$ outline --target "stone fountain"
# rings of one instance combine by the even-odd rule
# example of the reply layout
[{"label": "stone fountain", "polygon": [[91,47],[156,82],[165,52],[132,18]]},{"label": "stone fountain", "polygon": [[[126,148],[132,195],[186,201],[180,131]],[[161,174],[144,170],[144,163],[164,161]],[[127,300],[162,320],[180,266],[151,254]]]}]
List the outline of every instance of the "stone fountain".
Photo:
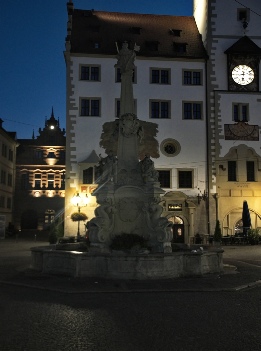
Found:
[{"label": "stone fountain", "polygon": [[172,234],[172,223],[165,218],[161,216],[163,209],[160,203],[160,196],[163,192],[158,181],[158,173],[154,167],[154,163],[148,154],[139,163],[139,145],[144,139],[144,129],[134,112],[134,104],[132,78],[134,68],[135,50],[130,50],[125,42],[118,56],[118,61],[115,66],[121,69],[120,119],[112,124],[110,139],[117,139],[117,158],[110,150],[108,156],[100,160],[100,177],[98,181],[99,186],[93,194],[96,198],[99,205],[96,209],[94,218],[89,222],[89,236],[91,244],[91,249],[101,252],[108,252],[109,246],[113,237],[120,234],[137,234],[147,240],[152,252],[165,253],[172,252],[171,246]]},{"label": "stone fountain", "polygon": [[[32,266],[37,270],[51,274],[64,274],[76,277],[94,277],[128,279],[157,279],[199,275],[207,273],[220,273],[223,269],[222,254],[224,250],[217,248],[207,250],[187,248],[183,251],[172,252],[171,242],[172,238],[172,223],[166,218],[161,216],[163,209],[160,205],[162,190],[158,181],[158,175],[150,155],[155,154],[155,144],[153,137],[157,128],[156,124],[139,120],[135,114],[133,94],[132,78],[137,47],[130,51],[126,42],[118,54],[116,67],[121,69],[121,78],[120,119],[104,124],[101,139],[101,144],[105,149],[107,154],[105,158],[100,157],[98,186],[93,194],[97,200],[98,206],[95,211],[95,217],[88,222],[88,230],[91,249],[87,252],[81,251],[77,244],[59,245],[32,248]],[[129,251],[112,251],[110,246],[114,238],[123,234],[129,236],[133,234],[144,239],[147,243],[147,250],[137,248]],[[149,144],[149,148],[140,147]]]}]

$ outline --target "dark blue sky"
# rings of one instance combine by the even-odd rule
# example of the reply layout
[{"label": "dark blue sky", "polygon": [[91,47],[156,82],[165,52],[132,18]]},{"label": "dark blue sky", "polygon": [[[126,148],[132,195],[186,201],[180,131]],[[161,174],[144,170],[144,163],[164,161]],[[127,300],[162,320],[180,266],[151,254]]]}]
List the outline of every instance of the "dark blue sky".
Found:
[{"label": "dark blue sky", "polygon": [[[60,119],[60,127],[65,129],[65,64],[63,54],[67,19],[66,0],[10,0],[1,2],[0,17],[1,48],[0,63],[0,118],[4,119],[3,128],[9,131],[17,131],[17,138],[31,138],[33,130],[38,136],[38,129],[44,127],[45,117],[49,118],[53,106],[55,117]],[[130,1],[118,0],[73,0],[74,7],[80,9],[89,9],[109,11],[178,15],[192,15],[192,0],[166,0],[162,1],[152,0],[134,0]]]}]

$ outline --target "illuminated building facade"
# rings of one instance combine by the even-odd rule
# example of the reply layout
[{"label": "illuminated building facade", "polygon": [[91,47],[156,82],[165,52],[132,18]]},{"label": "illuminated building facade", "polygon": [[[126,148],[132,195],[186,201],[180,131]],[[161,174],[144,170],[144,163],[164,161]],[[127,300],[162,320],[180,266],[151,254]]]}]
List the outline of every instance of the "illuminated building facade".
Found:
[{"label": "illuminated building facade", "polygon": [[20,139],[17,151],[16,170],[16,185],[14,207],[15,228],[19,229],[46,229],[57,216],[63,216],[64,207],[65,185],[65,147],[66,143],[65,130],[60,128],[59,120],[55,119],[53,109],[50,118],[45,120],[45,127],[39,130],[39,136],[28,139]]}]

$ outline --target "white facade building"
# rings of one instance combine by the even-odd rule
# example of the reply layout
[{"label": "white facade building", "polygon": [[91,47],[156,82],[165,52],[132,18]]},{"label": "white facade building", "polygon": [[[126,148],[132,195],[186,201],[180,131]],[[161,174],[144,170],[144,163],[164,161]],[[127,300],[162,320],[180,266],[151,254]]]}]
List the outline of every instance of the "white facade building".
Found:
[{"label": "white facade building", "polygon": [[261,4],[259,0],[250,0],[246,2],[219,0],[194,0],[194,16],[209,56],[207,71],[208,82],[207,87],[207,96],[209,116],[209,161],[210,187],[216,201],[216,217],[220,220],[223,234],[232,235],[239,230],[241,226],[243,200],[248,201],[251,216],[252,228],[261,228],[260,214],[261,193],[260,189],[261,172],[260,131],[260,119],[261,105],[260,82],[261,34],[260,28],[261,22]]},{"label": "white facade building", "polygon": [[[163,197],[164,211],[163,215],[173,221],[175,234],[178,241],[187,242],[199,231],[207,233],[205,203],[198,200],[207,191],[206,170],[206,102],[205,69],[207,56],[193,17],[161,16],[101,12],[74,9],[72,3],[68,3],[68,31],[65,55],[67,71],[67,128],[66,219],[65,232],[68,236],[75,228],[75,223],[70,222],[70,214],[77,209],[71,206],[70,200],[75,193],[90,195],[96,185],[93,167],[99,162],[98,154],[105,156],[104,149],[99,145],[104,123],[115,120],[119,109],[120,89],[120,81],[115,65],[117,61],[117,51],[125,40],[132,49],[135,44],[141,47],[136,58],[133,86],[136,112],[138,119],[158,124],[158,133],[156,137],[159,143],[159,157],[153,159],[156,168],[159,172],[160,185],[167,193]],[[95,198],[88,196],[91,200],[87,207],[83,210],[90,219],[96,206]],[[93,177],[84,176],[91,173]]]}]

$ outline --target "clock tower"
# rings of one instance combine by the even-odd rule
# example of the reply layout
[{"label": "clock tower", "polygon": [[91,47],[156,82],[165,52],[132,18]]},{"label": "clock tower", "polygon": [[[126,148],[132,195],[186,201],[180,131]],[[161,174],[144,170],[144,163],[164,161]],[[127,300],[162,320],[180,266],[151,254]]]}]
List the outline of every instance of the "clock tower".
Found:
[{"label": "clock tower", "polygon": [[194,0],[194,16],[209,57],[207,65],[207,122],[208,136],[207,161],[209,188],[209,198],[210,214],[215,214],[210,217],[212,231],[216,219],[220,220],[223,235],[234,235],[240,226],[243,202],[247,199],[252,221],[256,228],[261,228],[261,210],[257,205],[261,200],[261,159],[260,136],[261,124],[260,119],[261,103],[260,80],[261,36],[260,28],[261,0],[236,1],[218,0]]},{"label": "clock tower", "polygon": [[230,47],[225,51],[227,58],[228,84],[228,89],[231,91],[259,91],[259,67],[261,54],[261,50],[258,45],[253,42],[249,37],[243,36]]}]

